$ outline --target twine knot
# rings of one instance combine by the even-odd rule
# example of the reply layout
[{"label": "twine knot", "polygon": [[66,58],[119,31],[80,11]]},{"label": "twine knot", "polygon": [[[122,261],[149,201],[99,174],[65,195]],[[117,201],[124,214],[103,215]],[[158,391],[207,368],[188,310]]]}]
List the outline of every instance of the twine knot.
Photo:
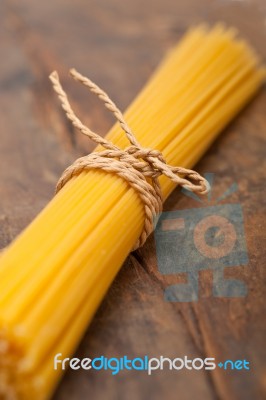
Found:
[{"label": "twine knot", "polygon": [[209,185],[205,178],[196,172],[185,168],[171,166],[167,164],[161,152],[157,149],[143,148],[139,143],[124,119],[122,113],[105,92],[89,79],[83,76],[74,69],[70,69],[70,74],[75,80],[81,83],[98,96],[104,103],[107,109],[113,113],[130,142],[130,146],[124,149],[121,149],[106,139],[94,132],[83,124],[75,114],[71,107],[66,94],[61,85],[57,72],[55,70],[50,76],[55,91],[60,99],[62,107],[71,123],[83,133],[96,143],[101,145],[105,150],[98,152],[94,152],[78,159],[64,171],[58,182],[56,189],[56,193],[74,176],[78,175],[85,170],[98,169],[114,173],[124,179],[138,194],[144,205],[145,218],[143,231],[133,249],[134,250],[143,245],[151,232],[153,231],[155,219],[162,210],[163,201],[160,184],[158,178],[162,175],[166,176],[178,185],[201,195],[206,194],[209,190]]}]

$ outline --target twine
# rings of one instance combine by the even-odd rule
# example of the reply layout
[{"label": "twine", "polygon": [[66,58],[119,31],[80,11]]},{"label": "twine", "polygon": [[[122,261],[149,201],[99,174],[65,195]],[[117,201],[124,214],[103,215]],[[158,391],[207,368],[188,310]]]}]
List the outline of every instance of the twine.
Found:
[{"label": "twine", "polygon": [[70,74],[74,79],[90,89],[89,90],[97,95],[104,103],[106,108],[113,113],[130,142],[130,146],[122,150],[106,139],[102,137],[83,124],[75,114],[71,107],[67,96],[60,83],[58,74],[55,70],[50,76],[54,89],[60,100],[62,107],[71,123],[94,142],[104,147],[105,151],[95,152],[78,159],[64,171],[58,182],[56,189],[56,193],[74,176],[78,175],[85,170],[98,169],[108,172],[114,173],[124,179],[138,194],[144,206],[145,215],[144,228],[133,250],[142,246],[154,228],[154,222],[155,218],[162,210],[163,200],[158,177],[164,175],[177,184],[191,191],[202,195],[207,193],[209,189],[209,184],[201,175],[192,170],[180,167],[174,167],[167,164],[161,152],[157,150],[148,148],[143,148],[138,141],[127,124],[121,112],[105,92],[89,79],[83,76],[74,69],[70,69]]}]

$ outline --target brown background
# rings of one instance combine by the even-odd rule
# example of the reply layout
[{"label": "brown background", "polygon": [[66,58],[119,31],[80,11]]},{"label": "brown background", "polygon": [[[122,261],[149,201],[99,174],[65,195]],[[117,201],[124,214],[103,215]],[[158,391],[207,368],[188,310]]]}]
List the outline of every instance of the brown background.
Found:
[{"label": "brown background", "polygon": [[[0,2],[0,246],[4,247],[24,228],[51,198],[57,178],[65,167],[77,156],[92,148],[91,144],[73,132],[60,111],[47,78],[51,70],[58,69],[63,78],[63,82],[83,120],[96,130],[105,133],[112,124],[112,119],[99,103],[67,78],[67,69],[73,66],[101,85],[122,109],[126,107],[143,85],[163,55],[180,37],[189,26],[198,22],[222,20],[239,28],[243,36],[247,37],[266,59],[266,1],[192,0],[136,0],[132,1],[112,0],[56,0],[50,1],[18,0]],[[183,399],[261,399],[266,396],[265,297],[265,261],[266,257],[265,234],[265,167],[266,93],[264,89],[219,138],[196,168],[202,173],[209,171],[217,173],[213,197],[221,195],[231,183],[237,182],[240,188],[229,200],[243,205],[246,238],[250,264],[225,270],[225,276],[240,279],[248,285],[248,296],[241,299],[214,298],[212,294],[212,271],[204,271],[199,274],[200,300],[194,303],[168,303],[163,300],[163,288],[170,283],[185,282],[185,275],[164,278],[158,273],[152,237],[143,250],[137,252],[128,259],[111,288],[78,350],[78,357],[113,356],[167,356],[216,357],[220,360],[245,358],[251,362],[252,371],[185,371],[177,372],[161,371],[149,376],[142,372],[126,372],[112,377],[109,372],[96,373],[77,371],[67,372],[55,396],[55,400],[112,399]],[[187,200],[177,189],[166,203],[165,210],[173,210],[198,206],[193,200]]]}]

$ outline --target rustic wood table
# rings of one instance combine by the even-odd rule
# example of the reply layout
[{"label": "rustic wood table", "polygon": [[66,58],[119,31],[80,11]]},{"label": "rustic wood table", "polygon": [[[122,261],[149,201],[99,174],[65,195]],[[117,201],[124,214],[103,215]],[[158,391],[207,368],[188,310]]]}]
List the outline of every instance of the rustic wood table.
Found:
[{"label": "rustic wood table", "polygon": [[[142,87],[162,56],[181,36],[191,24],[206,21],[212,23],[219,20],[238,27],[244,37],[248,37],[264,58],[266,58],[266,5],[264,0],[235,1],[223,0],[136,0],[127,2],[119,0],[61,0],[45,1],[23,0],[7,0],[0,3],[0,237],[1,249],[9,244],[46,204],[53,195],[55,184],[62,170],[77,157],[91,150],[93,145],[72,130],[61,111],[48,79],[49,73],[56,68],[61,75],[63,83],[82,119],[91,127],[104,134],[114,121],[99,102],[67,77],[68,68],[74,66],[102,86],[123,110]],[[238,280],[246,284],[248,294],[241,298],[214,297],[212,270],[204,270],[199,273],[199,300],[192,302],[165,302],[163,294],[168,284],[186,283],[186,273],[163,277],[158,271],[153,237],[149,240],[145,247],[130,256],[118,275],[88,330],[77,352],[79,357],[114,356],[162,356],[174,358],[186,355],[190,357],[214,357],[220,360],[231,359],[248,359],[251,366],[251,371],[226,371],[218,368],[213,371],[158,371],[150,376],[140,371],[127,371],[113,376],[108,372],[68,371],[58,389],[53,400],[114,399],[133,400],[184,399],[266,399],[266,346],[265,295],[266,225],[265,220],[266,92],[264,87],[255,99],[224,132],[196,167],[200,173],[211,172],[216,174],[213,191],[215,200],[235,181],[239,188],[227,201],[243,205],[244,226],[249,259],[248,264],[224,268],[224,278]],[[167,211],[200,206],[176,190],[164,206]]]}]

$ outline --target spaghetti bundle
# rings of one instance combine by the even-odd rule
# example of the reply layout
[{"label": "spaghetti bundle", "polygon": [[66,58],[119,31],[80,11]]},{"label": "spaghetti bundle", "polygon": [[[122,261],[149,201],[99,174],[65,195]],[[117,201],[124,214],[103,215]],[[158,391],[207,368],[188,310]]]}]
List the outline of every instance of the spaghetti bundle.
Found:
[{"label": "spaghetti bundle", "polygon": [[[144,218],[144,208],[138,193],[116,174],[98,170],[91,170],[72,177],[41,213],[0,257],[0,393],[3,399],[48,399],[52,394],[62,374],[62,369],[54,370],[53,361],[56,353],[62,353],[62,358],[70,356],[75,350],[99,304],[122,264],[143,230]],[[169,164],[190,168],[195,164],[225,126],[253,96],[261,85],[265,77],[265,72],[256,56],[246,43],[235,37],[235,32],[220,25],[210,30],[204,27],[192,29],[171,52],[139,95],[125,113],[125,118],[138,140],[143,146],[160,150]],[[117,123],[107,135],[107,139],[120,148],[128,147],[128,141]],[[176,186],[174,182],[163,176],[159,178],[164,200]]]}]

